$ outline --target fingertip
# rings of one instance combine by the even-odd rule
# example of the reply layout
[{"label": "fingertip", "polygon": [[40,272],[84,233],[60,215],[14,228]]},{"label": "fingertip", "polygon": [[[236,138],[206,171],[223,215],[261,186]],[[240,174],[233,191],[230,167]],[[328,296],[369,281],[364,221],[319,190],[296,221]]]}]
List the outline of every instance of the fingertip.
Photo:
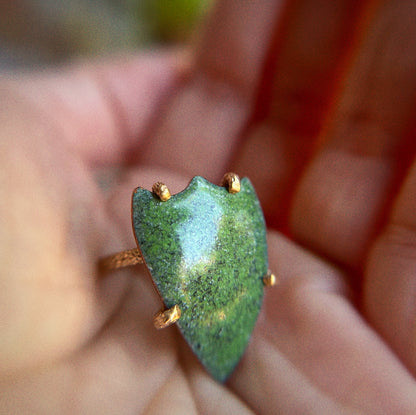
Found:
[{"label": "fingertip", "polygon": [[42,122],[55,130],[56,137],[82,158],[93,165],[117,164],[125,160],[128,155],[139,147],[151,124],[159,113],[163,103],[186,75],[190,67],[190,59],[187,50],[154,50],[150,51],[103,57],[93,60],[78,60],[65,67],[55,68],[47,68],[29,73],[5,74],[1,80],[2,86],[9,90],[25,104],[24,110],[32,113]]}]

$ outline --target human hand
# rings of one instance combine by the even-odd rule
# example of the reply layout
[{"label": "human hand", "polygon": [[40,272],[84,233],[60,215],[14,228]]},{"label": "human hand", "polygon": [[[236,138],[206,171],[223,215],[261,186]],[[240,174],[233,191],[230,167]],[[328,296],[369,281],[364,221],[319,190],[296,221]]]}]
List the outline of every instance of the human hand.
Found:
[{"label": "human hand", "polygon": [[[363,2],[327,2],[316,8],[316,2],[298,1],[284,10],[278,1],[245,2],[222,1],[210,22],[191,76],[181,87],[173,83],[178,69],[169,57],[143,65],[114,66],[110,71],[85,69],[61,76],[2,82],[9,99],[3,99],[2,180],[2,227],[2,289],[1,376],[0,408],[6,413],[286,413],[294,414],[413,413],[416,405],[413,300],[415,170],[405,170],[412,162],[415,146],[409,136],[414,86],[414,5],[395,2],[377,7]],[[133,246],[128,209],[131,190],[139,184],[148,187],[156,180],[165,181],[174,192],[182,189],[193,175],[200,174],[215,182],[228,169],[250,177],[258,191],[270,225],[292,235],[291,241],[272,229],[269,234],[270,264],[280,279],[280,286],[266,291],[266,303],[245,356],[226,386],[216,384],[202,369],[173,328],[158,332],[152,328],[151,318],[159,303],[141,270],[122,271],[97,282],[93,264],[99,255]],[[120,178],[104,196],[93,180],[96,169],[105,166],[118,166]],[[162,118],[153,113],[171,88],[176,89]],[[284,15],[279,34],[274,34],[274,24]],[[262,61],[267,54],[269,71],[262,72]]]}]

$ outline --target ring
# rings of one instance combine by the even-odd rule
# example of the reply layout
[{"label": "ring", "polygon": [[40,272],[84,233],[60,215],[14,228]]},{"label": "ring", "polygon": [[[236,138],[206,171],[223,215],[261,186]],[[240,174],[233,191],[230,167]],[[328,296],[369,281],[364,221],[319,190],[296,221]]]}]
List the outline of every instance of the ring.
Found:
[{"label": "ring", "polygon": [[224,382],[232,372],[245,351],[262,305],[264,286],[273,286],[277,280],[268,268],[268,259],[265,220],[256,192],[248,178],[240,179],[235,173],[226,173],[219,187],[199,176],[194,177],[185,190],[172,196],[167,186],[160,182],[154,184],[151,192],[140,187],[134,190],[132,198],[132,225],[138,247],[100,259],[98,265],[102,274],[122,267],[140,264],[145,265],[164,304],[164,308],[154,316],[154,326],[160,329],[175,323],[191,348],[211,376],[220,382]]}]

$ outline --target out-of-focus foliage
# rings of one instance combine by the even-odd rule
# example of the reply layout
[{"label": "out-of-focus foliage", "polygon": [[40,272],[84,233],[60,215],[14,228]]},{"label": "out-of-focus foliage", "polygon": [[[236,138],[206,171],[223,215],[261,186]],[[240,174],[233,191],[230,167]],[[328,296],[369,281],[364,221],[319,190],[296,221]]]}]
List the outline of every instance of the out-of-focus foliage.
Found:
[{"label": "out-of-focus foliage", "polygon": [[156,41],[167,42],[179,42],[187,40],[190,36],[193,30],[207,10],[212,2],[212,0],[142,0],[143,5],[138,9],[143,11],[143,15],[146,17],[150,30],[150,37]]},{"label": "out-of-focus foliage", "polygon": [[0,0],[0,67],[14,67],[59,62],[75,56],[88,56],[127,50],[162,42],[183,42],[189,39],[195,27],[213,0],[4,0]]}]

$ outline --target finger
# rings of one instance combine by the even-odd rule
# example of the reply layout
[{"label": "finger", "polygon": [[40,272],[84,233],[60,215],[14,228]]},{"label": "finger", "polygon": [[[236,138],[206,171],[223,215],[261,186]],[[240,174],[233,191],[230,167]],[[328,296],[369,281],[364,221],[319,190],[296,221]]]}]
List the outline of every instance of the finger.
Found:
[{"label": "finger", "polygon": [[36,371],[30,371],[23,376],[6,379],[1,383],[0,408],[2,413],[18,413],[23,415],[36,413],[45,414],[72,413],[76,414],[147,413],[146,409],[157,396],[162,394],[170,377],[174,374],[176,363],[175,330],[155,331],[152,322],[154,300],[148,289],[147,280],[135,279],[130,286],[129,293],[115,315],[95,338],[82,349],[72,355],[53,364]]},{"label": "finger", "polygon": [[358,413],[375,414],[412,412],[416,406],[416,383],[398,359],[359,315],[345,296],[345,285],[339,272],[277,234],[271,234],[269,240],[271,265],[276,264],[276,271],[281,283],[265,292],[265,307],[254,332],[246,354],[231,379],[231,385],[250,405],[261,413],[292,413],[341,414]]},{"label": "finger", "polygon": [[[127,282],[127,293],[118,307],[101,327],[93,332],[93,338],[88,332],[88,338],[78,339],[76,344],[71,345],[71,356],[66,349],[64,356],[58,355],[61,362],[49,353],[52,364],[45,368],[29,373],[29,380],[15,381],[14,377],[9,377],[8,387],[5,394],[0,398],[0,405],[13,405],[22,410],[18,413],[33,413],[33,408],[37,405],[50,405],[44,413],[60,413],[59,408],[64,408],[75,402],[79,413],[109,413],[118,411],[143,413],[152,404],[152,400],[166,388],[177,364],[176,338],[178,334],[174,328],[156,331],[153,325],[153,316],[163,306],[143,265],[107,275],[103,281],[108,286],[102,290],[83,318],[88,319],[90,314],[104,307],[112,294],[110,290],[126,273],[130,278]],[[174,190],[179,188],[185,180],[175,173],[139,168],[133,168],[123,176],[123,183],[114,186],[108,196],[106,211],[127,245],[117,247],[121,250],[131,248],[135,245],[131,222],[131,196],[134,189],[139,185],[150,188],[152,183],[165,173],[170,177],[169,187]],[[106,227],[96,236],[113,249],[116,233]],[[54,351],[55,355],[62,351]]]},{"label": "finger", "polygon": [[276,0],[257,0],[243,3],[230,0],[224,0],[217,3],[197,52],[195,70],[187,83],[170,102],[170,107],[164,116],[163,121],[154,131],[142,156],[140,161],[180,170],[190,176],[200,174],[212,180],[218,180],[224,172],[229,160],[237,145],[241,130],[251,111],[263,61],[275,22],[278,18],[283,2]]},{"label": "finger", "polygon": [[183,343],[182,355],[188,354],[186,361],[186,373],[188,377],[188,381],[194,397],[197,402],[200,413],[207,414],[223,414],[227,413],[231,414],[252,415],[258,414],[257,408],[250,409],[247,404],[229,389],[227,385],[220,384],[210,376],[196,359],[189,359],[189,351]]},{"label": "finger", "polygon": [[385,229],[375,244],[370,256],[365,282],[364,301],[366,310],[371,320],[411,369],[413,374],[416,374],[416,306],[415,302],[416,294],[416,281],[415,277],[416,261],[416,221],[415,206],[416,184],[416,165],[415,163],[400,193],[391,217]]},{"label": "finger", "polygon": [[416,68],[416,27],[413,23],[416,16],[416,3],[403,1],[393,2],[384,1],[380,3],[367,29],[352,66],[344,82],[344,86],[330,120],[325,129],[324,143],[303,177],[293,202],[292,225],[294,234],[300,241],[334,259],[353,266],[361,264],[372,238],[380,226],[392,195],[405,170],[410,157],[415,151],[416,143],[408,134],[409,124],[415,109],[416,79],[414,75]]},{"label": "finger", "polygon": [[144,53],[137,56],[126,56],[114,57],[112,61],[96,63],[79,63],[62,70],[54,70],[16,77],[6,74],[1,80],[2,87],[10,89],[34,109],[33,111],[44,117],[50,127],[55,128],[57,139],[66,140],[75,152],[94,164],[117,163],[126,159],[132,151],[139,146],[160,105],[185,73],[187,59],[185,54],[174,52]]},{"label": "finger", "polygon": [[276,225],[284,221],[291,190],[301,171],[301,167],[309,157],[333,92],[335,82],[354,42],[354,37],[365,10],[366,2],[348,1],[320,2],[318,8],[315,0],[302,0],[289,2],[281,25],[277,28],[266,62],[257,103],[255,120],[248,130],[246,136],[234,161],[232,169],[249,176],[254,183],[262,201],[268,221]]},{"label": "finger", "polygon": [[24,106],[16,94],[2,95],[0,115],[0,165],[0,200],[0,261],[3,265],[1,274],[0,307],[1,320],[0,329],[0,378],[50,362],[69,353],[90,339],[107,320],[119,303],[126,286],[122,273],[118,279],[106,279],[99,284],[95,277],[96,273],[95,261],[106,242],[99,232],[113,233],[111,244],[116,246],[121,236],[103,212],[102,198],[81,161],[61,143],[57,144],[55,135],[51,132],[49,124],[30,107]]}]

